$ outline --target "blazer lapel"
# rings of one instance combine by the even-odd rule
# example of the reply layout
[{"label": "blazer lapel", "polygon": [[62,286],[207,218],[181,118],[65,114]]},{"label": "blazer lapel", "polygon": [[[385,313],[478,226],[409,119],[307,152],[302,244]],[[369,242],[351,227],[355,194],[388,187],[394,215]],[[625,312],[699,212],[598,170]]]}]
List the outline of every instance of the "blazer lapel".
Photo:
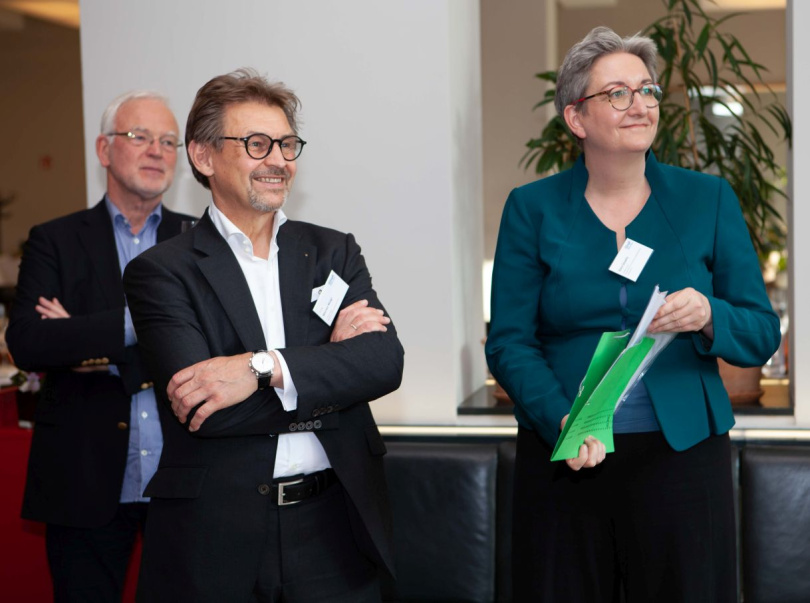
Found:
[{"label": "blazer lapel", "polygon": [[306,345],[307,341],[309,314],[312,310],[311,294],[317,260],[317,248],[301,241],[295,223],[289,221],[279,228],[278,237],[279,253],[278,258],[279,280],[285,335],[286,346]]},{"label": "blazer lapel", "polygon": [[124,305],[125,298],[122,281],[122,275],[113,230],[112,221],[103,199],[102,201],[85,214],[82,228],[78,235],[79,245],[83,248],[99,282],[105,284],[101,289],[109,307],[119,307]]},{"label": "blazer lapel", "polygon": [[207,211],[193,230],[194,236],[194,248],[205,256],[198,260],[198,266],[217,296],[245,349],[251,351],[266,348],[266,343],[259,318],[246,279],[231,249],[216,229]]}]

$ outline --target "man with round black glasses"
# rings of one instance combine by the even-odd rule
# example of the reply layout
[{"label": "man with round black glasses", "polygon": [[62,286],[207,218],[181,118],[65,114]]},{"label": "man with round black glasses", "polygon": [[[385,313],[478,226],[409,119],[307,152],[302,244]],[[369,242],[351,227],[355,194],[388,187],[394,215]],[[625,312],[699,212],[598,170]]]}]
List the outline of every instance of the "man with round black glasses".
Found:
[{"label": "man with round black glasses", "polygon": [[128,265],[124,281],[145,359],[154,372],[162,416],[165,443],[159,469],[146,491],[152,499],[139,586],[139,599],[152,602],[188,600],[216,603],[223,601],[351,602],[380,601],[378,570],[393,570],[390,517],[382,460],[385,448],[368,403],[396,389],[402,378],[403,348],[374,290],[360,249],[352,236],[287,218],[282,210],[294,182],[298,158],[306,144],[297,131],[298,98],[282,84],[270,83],[249,69],[213,78],[198,91],[186,127],[187,154],[196,179],[212,193],[212,202],[195,229],[149,251]]},{"label": "man with round black glasses", "polygon": [[121,273],[129,260],[158,242],[180,233],[182,221],[193,219],[162,207],[162,197],[173,181],[179,143],[178,125],[164,97],[151,91],[134,91],[119,96],[106,107],[96,142],[97,157],[106,171],[106,195],[95,207],[33,227],[24,250],[7,339],[14,361],[23,370],[47,372],[37,408],[22,513],[23,518],[47,523],[46,546],[56,601],[120,601],[125,575],[137,533],[143,528],[148,508],[142,491],[155,472],[162,447],[162,436],[151,379],[141,363],[136,337],[124,295]]}]

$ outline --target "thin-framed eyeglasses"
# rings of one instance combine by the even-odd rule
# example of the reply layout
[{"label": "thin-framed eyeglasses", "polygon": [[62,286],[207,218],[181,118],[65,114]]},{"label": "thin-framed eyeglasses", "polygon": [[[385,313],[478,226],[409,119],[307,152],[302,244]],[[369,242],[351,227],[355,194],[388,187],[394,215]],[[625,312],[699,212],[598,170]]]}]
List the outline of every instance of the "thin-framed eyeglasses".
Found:
[{"label": "thin-framed eyeglasses", "polygon": [[222,136],[218,139],[242,141],[247,153],[251,158],[259,160],[266,158],[272,151],[275,143],[278,143],[283,158],[287,161],[295,161],[300,155],[306,142],[296,135],[285,136],[279,139],[274,139],[265,134],[260,133],[256,133],[249,136],[241,137]]},{"label": "thin-framed eyeglasses", "polygon": [[[151,146],[156,138],[152,133],[147,130],[139,129],[135,129],[125,132],[115,132],[107,133],[106,136],[119,136],[126,137],[129,143],[136,147]],[[158,138],[159,146],[164,152],[176,153],[177,149],[183,145],[175,135],[166,134]]]},{"label": "thin-framed eyeglasses", "polygon": [[627,86],[619,86],[581,98],[570,104],[574,105],[602,95],[606,96],[611,106],[615,109],[621,111],[626,111],[632,106],[637,92],[647,108],[654,108],[658,106],[663,97],[663,91],[660,84],[645,84],[635,90]]}]

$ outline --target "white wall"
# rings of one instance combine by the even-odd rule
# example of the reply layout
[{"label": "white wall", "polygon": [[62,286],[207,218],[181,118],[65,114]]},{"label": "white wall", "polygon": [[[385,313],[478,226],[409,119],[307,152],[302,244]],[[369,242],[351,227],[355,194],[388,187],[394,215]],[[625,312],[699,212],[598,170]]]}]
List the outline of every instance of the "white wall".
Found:
[{"label": "white wall", "polygon": [[[456,391],[464,398],[472,394],[483,377],[481,362],[483,358],[483,309],[480,295],[474,295],[482,290],[483,222],[483,156],[481,148],[482,128],[480,49],[481,44],[479,3],[451,0],[449,4],[449,76],[448,85],[450,93],[446,110],[449,117],[451,145],[450,152],[453,188],[452,209],[453,240],[452,255],[454,268],[451,281],[453,345],[460,368],[456,376]],[[469,254],[470,249],[480,250],[480,254]]]},{"label": "white wall", "polygon": [[[182,127],[196,90],[211,77],[248,65],[293,87],[303,101],[301,136],[308,141],[286,212],[292,217],[355,233],[363,249],[378,292],[396,323],[406,351],[406,376],[401,390],[374,406],[378,420],[391,423],[455,423],[457,403],[484,382],[480,268],[482,262],[479,45],[477,0],[367,0],[288,2],[269,0],[170,2],[163,0],[82,0],[82,53],[86,154],[91,159],[101,111],[109,100],[122,91],[134,88],[154,88],[168,94]],[[183,162],[166,202],[172,208],[200,213],[209,199]],[[88,161],[88,199],[98,199],[103,191],[102,175],[95,161]]]}]

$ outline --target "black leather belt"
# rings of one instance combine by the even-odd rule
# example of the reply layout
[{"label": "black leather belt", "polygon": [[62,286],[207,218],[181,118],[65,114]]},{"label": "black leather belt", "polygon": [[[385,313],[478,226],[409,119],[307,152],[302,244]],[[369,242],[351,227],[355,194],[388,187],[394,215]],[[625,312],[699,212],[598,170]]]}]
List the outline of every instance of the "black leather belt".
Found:
[{"label": "black leather belt", "polygon": [[338,481],[333,469],[329,468],[311,474],[285,477],[274,480],[272,486],[273,496],[279,506],[283,506],[297,503],[319,494]]}]

